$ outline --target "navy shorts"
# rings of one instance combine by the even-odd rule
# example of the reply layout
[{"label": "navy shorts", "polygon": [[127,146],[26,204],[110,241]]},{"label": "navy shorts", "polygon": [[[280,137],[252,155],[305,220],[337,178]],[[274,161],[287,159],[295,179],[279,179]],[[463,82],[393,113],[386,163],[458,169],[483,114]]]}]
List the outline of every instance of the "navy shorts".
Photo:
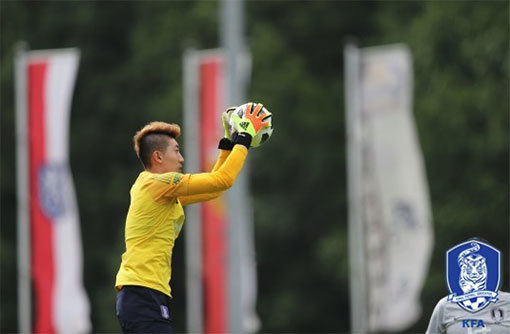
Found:
[{"label": "navy shorts", "polygon": [[172,321],[170,313],[170,297],[159,291],[145,287],[139,286],[125,286],[117,293],[116,306],[116,313],[123,333],[172,333]]}]

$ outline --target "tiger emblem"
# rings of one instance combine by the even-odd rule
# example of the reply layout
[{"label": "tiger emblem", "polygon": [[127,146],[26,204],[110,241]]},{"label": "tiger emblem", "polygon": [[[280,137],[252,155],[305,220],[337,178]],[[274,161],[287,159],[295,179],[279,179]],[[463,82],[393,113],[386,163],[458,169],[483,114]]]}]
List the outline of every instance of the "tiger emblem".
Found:
[{"label": "tiger emblem", "polygon": [[460,269],[459,285],[465,294],[475,291],[486,290],[487,269],[486,258],[476,253],[480,248],[479,244],[471,243],[472,247],[461,252],[458,257],[458,262]]},{"label": "tiger emblem", "polygon": [[495,303],[498,299],[498,292],[500,284],[500,251],[487,243],[477,240],[471,239],[451,248],[447,252],[447,259],[446,263],[447,275],[447,282],[450,293],[447,299],[450,302],[455,303],[463,309],[469,312],[475,313],[485,308],[490,303]]}]

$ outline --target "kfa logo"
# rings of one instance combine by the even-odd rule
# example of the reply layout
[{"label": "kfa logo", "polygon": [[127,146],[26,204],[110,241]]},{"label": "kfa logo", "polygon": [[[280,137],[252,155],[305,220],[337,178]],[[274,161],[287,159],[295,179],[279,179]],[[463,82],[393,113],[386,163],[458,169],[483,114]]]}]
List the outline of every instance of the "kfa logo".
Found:
[{"label": "kfa logo", "polygon": [[462,328],[466,328],[467,329],[466,334],[486,334],[491,332],[491,329],[487,327],[481,319],[464,319],[466,320],[462,320]]},{"label": "kfa logo", "polygon": [[500,283],[500,252],[495,248],[488,244],[476,239],[471,239],[456,246],[447,251],[446,256],[446,262],[447,282],[450,293],[448,296],[448,301],[456,303],[465,310],[474,313],[483,309],[491,302],[496,302]]}]

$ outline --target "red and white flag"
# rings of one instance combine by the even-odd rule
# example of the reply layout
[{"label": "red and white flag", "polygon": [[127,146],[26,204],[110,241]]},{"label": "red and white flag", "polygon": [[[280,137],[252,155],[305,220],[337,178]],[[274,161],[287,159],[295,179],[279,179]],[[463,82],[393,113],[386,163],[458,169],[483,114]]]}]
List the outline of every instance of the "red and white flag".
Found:
[{"label": "red and white flag", "polygon": [[69,130],[70,108],[79,59],[79,51],[75,49],[63,49],[59,50],[35,51],[26,52],[21,60],[25,76],[24,81],[25,91],[27,147],[28,167],[28,202],[31,242],[31,270],[35,301],[35,319],[33,333],[82,333],[91,331],[90,316],[90,306],[82,281],[83,268],[82,249],[77,202],[69,162]]},{"label": "red and white flag", "polygon": [[[199,207],[187,206],[186,211],[187,294],[188,332],[218,333],[235,332],[253,333],[258,330],[259,322],[255,309],[256,301],[256,276],[255,253],[252,233],[248,226],[250,217],[240,217],[239,210],[229,200],[227,196],[222,196],[213,200],[201,203]],[[220,116],[227,106],[225,101],[226,61],[224,53],[220,48],[215,50],[189,51],[185,57],[184,77],[185,83],[184,143],[186,151],[186,165],[190,172],[203,172],[211,170],[217,158],[218,152],[218,140],[224,135]],[[233,254],[233,238],[239,245],[238,254]],[[238,233],[232,231],[231,224],[241,225]],[[241,194],[240,198],[251,208],[251,202]],[[248,70],[240,66],[240,73]],[[234,323],[239,324],[240,329],[234,328]],[[239,178],[236,182],[239,187]]]},{"label": "red and white flag", "polygon": [[[214,200],[201,203],[202,237],[202,261],[204,282],[204,333],[223,333],[228,331],[227,317],[228,313],[228,254],[228,233],[224,199],[221,197]],[[199,100],[200,128],[200,166],[203,171],[210,171],[215,163],[217,152],[217,143],[222,133],[219,121],[223,107],[222,93],[223,83],[223,71],[224,63],[221,56],[212,56],[207,59],[203,59],[199,66],[199,74],[201,87]]]}]

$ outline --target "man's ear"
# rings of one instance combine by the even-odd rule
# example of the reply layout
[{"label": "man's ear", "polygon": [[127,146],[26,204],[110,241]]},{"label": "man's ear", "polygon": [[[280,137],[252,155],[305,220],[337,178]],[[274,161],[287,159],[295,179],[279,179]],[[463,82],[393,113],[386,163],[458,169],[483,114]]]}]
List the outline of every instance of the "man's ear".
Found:
[{"label": "man's ear", "polygon": [[162,161],[162,155],[160,151],[156,150],[152,152],[152,160],[158,163],[161,163]]}]

